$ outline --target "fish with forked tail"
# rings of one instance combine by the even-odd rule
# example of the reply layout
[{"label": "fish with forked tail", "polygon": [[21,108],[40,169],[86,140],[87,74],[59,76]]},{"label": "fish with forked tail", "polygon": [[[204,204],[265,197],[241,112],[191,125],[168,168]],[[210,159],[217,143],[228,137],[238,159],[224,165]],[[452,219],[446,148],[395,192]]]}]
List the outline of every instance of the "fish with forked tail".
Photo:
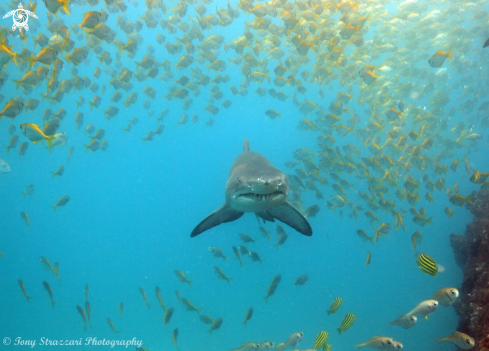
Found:
[{"label": "fish with forked tail", "polygon": [[447,337],[437,339],[440,343],[448,341],[454,344],[460,348],[464,350],[468,350],[473,348],[475,345],[475,341],[473,338],[466,334],[459,332],[457,332],[452,335]]},{"label": "fish with forked tail", "polygon": [[431,313],[435,312],[438,306],[438,301],[430,299],[431,300],[426,300],[418,304],[413,310],[406,314],[408,316],[414,315],[415,316],[422,317],[426,317],[430,315]]},{"label": "fish with forked tail", "polygon": [[50,297],[52,306],[53,310],[54,309],[55,303],[53,299],[53,295],[52,290],[49,284],[45,281],[43,281],[43,285],[45,289],[48,293]]},{"label": "fish with forked tail", "polygon": [[394,321],[388,324],[392,326],[396,325],[404,329],[408,329],[413,327],[416,325],[417,321],[417,317],[413,315],[409,315],[403,314],[398,318]]},{"label": "fish with forked tail", "polygon": [[268,289],[267,294],[264,298],[265,300],[265,302],[267,302],[269,297],[273,295],[274,295],[275,292],[281,280],[281,274],[280,274],[276,276],[275,276],[272,281]]},{"label": "fish with forked tail", "polygon": [[451,305],[456,301],[459,296],[459,292],[457,289],[453,288],[445,288],[438,290],[436,294],[429,300],[433,300],[438,301],[439,305],[443,305],[443,306],[447,307]]}]

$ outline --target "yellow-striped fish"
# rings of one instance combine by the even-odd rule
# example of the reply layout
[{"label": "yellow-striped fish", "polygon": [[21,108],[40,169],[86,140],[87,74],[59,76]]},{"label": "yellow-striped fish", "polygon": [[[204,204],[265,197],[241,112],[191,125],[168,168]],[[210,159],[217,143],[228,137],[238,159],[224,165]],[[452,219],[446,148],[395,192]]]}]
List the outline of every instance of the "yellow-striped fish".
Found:
[{"label": "yellow-striped fish", "polygon": [[275,276],[272,281],[268,289],[267,294],[264,298],[265,300],[266,303],[268,299],[268,298],[274,294],[281,280],[281,274],[280,274],[276,276]]},{"label": "yellow-striped fish", "polygon": [[178,280],[182,283],[188,283],[190,287],[191,285],[192,281],[189,280],[182,271],[176,270],[174,272]]},{"label": "yellow-striped fish", "polygon": [[119,331],[115,329],[115,328],[111,320],[109,319],[111,318],[107,318],[107,321],[112,330],[117,334],[119,333]]},{"label": "yellow-striped fish", "polygon": [[28,296],[27,292],[26,291],[25,286],[22,280],[20,280],[19,278],[18,283],[23,293],[27,300],[28,303],[29,301],[32,297]]},{"label": "yellow-striped fish", "polygon": [[226,280],[228,284],[232,278],[230,278],[226,277],[224,273],[221,269],[216,266],[214,266],[215,273],[216,273],[218,281],[219,280]]},{"label": "yellow-striped fish", "polygon": [[60,283],[61,286],[61,284],[59,274],[59,266],[57,262],[55,262],[53,270],[57,278]]},{"label": "yellow-striped fish", "polygon": [[223,322],[223,318],[219,318],[212,322],[211,329],[209,331],[210,334],[212,334],[212,331],[220,329],[221,326]]},{"label": "yellow-striped fish", "polygon": [[331,351],[332,347],[332,345],[330,344],[324,344],[323,347],[323,351]]},{"label": "yellow-striped fish", "polygon": [[415,249],[417,244],[420,245],[421,245],[422,239],[422,235],[417,229],[417,231],[413,233],[412,238],[413,244],[413,249]]},{"label": "yellow-striped fish", "polygon": [[87,318],[91,329],[92,325],[91,327],[90,314],[90,305],[89,301],[86,301],[85,304],[86,311],[87,313]]},{"label": "yellow-striped fish", "polygon": [[306,274],[298,277],[294,285],[297,286],[304,286],[308,280],[309,278],[307,274]]},{"label": "yellow-striped fish", "polygon": [[348,313],[343,320],[341,324],[340,328],[337,329],[339,333],[340,334],[350,328],[356,318],[356,315],[351,313]]},{"label": "yellow-striped fish", "polygon": [[139,288],[139,290],[141,294],[142,295],[144,300],[148,307],[149,309],[150,307],[150,303],[148,302],[146,294],[143,288]]},{"label": "yellow-striped fish", "polygon": [[178,328],[177,328],[173,331],[172,335],[172,339],[173,343],[179,351],[179,347],[177,343],[178,332]]},{"label": "yellow-striped fish", "polygon": [[182,298],[182,304],[185,306],[186,310],[191,312],[194,311],[198,313],[200,313],[201,308],[197,308],[188,300],[184,298]]},{"label": "yellow-striped fish", "polygon": [[367,254],[367,259],[365,265],[369,265],[371,261],[371,254],[369,251]]},{"label": "yellow-striped fish", "polygon": [[369,241],[373,244],[373,237],[369,237],[366,233],[365,231],[360,229],[361,230],[357,230],[357,233],[358,235],[364,242]]},{"label": "yellow-striped fish", "polygon": [[417,263],[419,267],[423,272],[423,273],[428,274],[434,276],[438,273],[438,267],[436,263],[432,258],[425,254],[420,254],[417,260]]},{"label": "yellow-striped fish", "polygon": [[207,325],[208,324],[212,324],[213,322],[212,318],[206,315],[200,315],[199,318],[203,323]]},{"label": "yellow-striped fish", "polygon": [[336,297],[330,307],[330,310],[327,311],[328,315],[332,314],[330,313],[335,313],[340,307],[342,303],[343,299],[339,297]]},{"label": "yellow-striped fish", "polygon": [[21,212],[20,215],[21,218],[28,227],[30,228],[30,221],[28,216],[25,212]]},{"label": "yellow-striped fish", "polygon": [[159,289],[158,285],[155,289],[158,300],[164,311],[165,309],[166,311],[166,306],[165,306],[161,297],[160,287]]},{"label": "yellow-striped fish", "polygon": [[164,314],[164,319],[163,321],[164,325],[168,324],[170,321],[174,311],[174,308],[169,308]]},{"label": "yellow-striped fish", "polygon": [[233,251],[237,257],[240,263],[240,266],[244,265],[243,264],[241,259],[240,254],[238,250],[234,245],[233,248],[232,246]]},{"label": "yellow-striped fish", "polygon": [[43,285],[45,289],[48,293],[50,297],[52,305],[53,310],[54,309],[55,303],[53,299],[52,289],[51,288],[49,284],[45,281],[43,281]]},{"label": "yellow-striped fish", "polygon": [[320,348],[325,344],[329,335],[329,333],[325,331],[320,331],[320,332],[316,338],[315,341],[314,345],[314,349],[318,350]]},{"label": "yellow-striped fish", "polygon": [[81,306],[77,305],[76,307],[82,318],[84,322],[84,330],[86,333],[86,318],[83,310]]},{"label": "yellow-striped fish", "polygon": [[454,216],[455,212],[453,211],[447,206],[444,210],[444,212],[449,219],[450,219]]},{"label": "yellow-striped fish", "polygon": [[253,313],[253,309],[252,307],[248,309],[245,316],[245,321],[242,323],[246,326],[247,321],[249,321],[252,317]]},{"label": "yellow-striped fish", "polygon": [[35,144],[39,142],[40,141],[46,140],[49,146],[50,148],[51,146],[51,141],[53,138],[53,136],[49,136],[45,135],[41,129],[37,125],[29,123],[25,123],[20,126],[20,128],[22,133]]},{"label": "yellow-striped fish", "polygon": [[53,274],[54,274],[54,270],[51,265],[48,259],[44,257],[41,256],[39,259],[45,270],[49,271]]}]

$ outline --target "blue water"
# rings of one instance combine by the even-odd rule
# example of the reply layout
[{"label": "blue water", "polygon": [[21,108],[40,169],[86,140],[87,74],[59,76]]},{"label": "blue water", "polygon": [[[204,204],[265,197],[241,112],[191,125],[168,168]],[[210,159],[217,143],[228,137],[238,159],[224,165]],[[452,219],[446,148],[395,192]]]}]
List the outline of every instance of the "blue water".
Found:
[{"label": "blue water", "polygon": [[[42,337],[54,340],[82,340],[82,345],[89,337],[110,340],[138,339],[147,350],[174,350],[171,334],[178,327],[180,350],[227,351],[249,341],[285,341],[293,332],[305,332],[300,349],[312,348],[317,334],[323,329],[330,333],[328,341],[335,350],[346,350],[375,336],[390,336],[403,343],[406,350],[451,350],[453,345],[438,345],[436,338],[450,335],[458,326],[454,307],[441,307],[427,319],[418,318],[418,325],[408,331],[387,324],[445,287],[460,288],[462,273],[454,260],[448,237],[451,232],[462,234],[472,217],[467,209],[451,205],[445,192],[433,191],[434,204],[426,202],[422,173],[414,167],[409,173],[420,185],[418,208],[423,207],[434,225],[417,227],[408,211],[412,206],[395,198],[396,187],[391,187],[385,198],[396,202],[396,211],[403,210],[405,229],[394,230],[394,216],[379,209],[374,213],[393,228],[374,245],[360,241],[355,231],[362,228],[371,237],[375,231],[363,213],[370,210],[355,191],[368,192],[367,181],[345,172],[336,172],[355,186],[347,191],[349,200],[363,206],[357,220],[349,218],[350,208],[330,210],[308,190],[302,193],[303,208],[317,204],[322,208],[315,218],[309,219],[315,234],[308,238],[283,225],[290,238],[276,250],[276,225],[268,222],[265,226],[271,233],[270,241],[262,237],[254,215],[248,213],[236,222],[221,225],[191,240],[190,232],[204,217],[224,203],[224,188],[232,162],[242,151],[243,140],[248,137],[252,150],[261,153],[286,174],[296,174],[283,164],[294,159],[292,153],[301,147],[318,153],[318,131],[300,131],[297,127],[300,119],[316,119],[314,112],[304,117],[292,101],[293,87],[278,88],[268,83],[250,83],[247,96],[233,96],[229,88],[244,81],[238,65],[229,65],[223,73],[231,77],[230,82],[218,84],[225,97],[213,104],[221,109],[216,117],[205,111],[213,83],[201,89],[188,111],[183,111],[181,99],[165,100],[170,84],[158,79],[131,80],[140,98],[126,110],[121,103],[132,93],[121,90],[124,98],[117,104],[109,102],[114,91],[105,72],[97,80],[92,73],[99,62],[92,50],[86,64],[77,65],[78,75],[107,86],[100,108],[89,110],[94,93],[87,89],[66,94],[61,104],[45,101],[33,112],[22,113],[12,121],[4,116],[1,121],[0,145],[7,146],[11,138],[6,129],[14,123],[21,142],[29,141],[18,129],[22,123],[42,124],[43,110],[64,108],[68,112],[59,129],[69,135],[68,145],[46,150],[46,144],[30,144],[25,158],[17,156],[18,149],[0,151],[0,157],[10,164],[12,172],[0,176],[1,253],[0,338],[10,337],[12,343],[1,350],[26,349],[30,346],[14,346],[15,339],[36,340],[38,349]],[[484,136],[475,149],[466,141],[464,147],[439,163],[449,166],[456,157],[461,161],[457,172],[439,176],[426,169],[431,181],[444,178],[447,189],[457,182],[464,197],[481,186],[471,183],[462,163],[466,155],[475,170],[488,171],[487,132],[476,123],[471,130]],[[142,61],[149,43],[156,49],[155,59],[176,63],[183,53],[172,57],[154,38],[161,32],[173,43],[185,34],[179,30],[173,36],[159,27],[140,31],[144,39],[133,61],[123,54],[121,64],[136,73],[135,61]],[[310,100],[327,110],[338,92],[348,92],[337,80],[322,86],[302,80],[308,92],[296,95],[299,102]],[[434,278],[419,271],[410,236],[417,229],[423,233],[423,242],[415,251],[427,253],[447,269]],[[12,81],[24,75],[12,62],[5,69],[10,74],[0,92],[6,100],[16,97],[41,99],[46,89],[45,81],[24,97]],[[32,25],[26,45],[17,37],[9,36],[9,43],[17,53],[26,47],[36,53],[32,39],[41,32],[52,37],[45,27],[48,22],[45,5],[38,1],[38,28]],[[242,13],[229,27],[201,31],[205,37],[221,34],[226,44],[244,34],[244,22],[251,22],[255,16]],[[175,290],[212,318],[224,318],[222,327],[211,334],[195,312],[187,312],[175,295]],[[241,268],[231,249],[242,244],[238,235],[245,232],[258,241],[245,245],[265,260],[261,265],[244,256]],[[90,137],[83,131],[88,123],[105,130],[109,149],[84,152]],[[362,118],[354,129],[364,128],[369,119],[368,106],[356,105],[361,93],[359,77],[352,84],[354,98],[347,106]],[[85,11],[107,8],[102,2],[94,7],[72,4],[70,17],[59,14],[67,26],[81,22]],[[92,327],[85,332],[76,305],[85,306],[84,285],[88,284]],[[335,146],[356,145],[364,158],[372,155],[354,134],[341,137],[334,132]],[[158,126],[156,119],[165,107],[171,111],[162,123],[166,130],[151,143],[140,140]],[[153,291],[159,285],[165,305],[176,310],[169,324],[163,327],[163,312]],[[267,95],[261,99],[254,91],[260,87],[285,92],[289,97],[284,103]],[[151,104],[152,118],[144,108],[144,86],[152,86],[159,95]],[[39,263],[40,255],[59,264],[60,282]],[[336,330],[347,312],[358,315],[352,327],[340,336]],[[187,70],[172,69],[176,80],[184,74],[191,78],[191,69],[198,67],[212,78],[216,75],[197,62]],[[147,8],[141,1],[137,9],[128,1],[127,19],[135,21]],[[449,121],[449,129],[441,132],[446,138],[454,139],[449,130],[468,117],[458,111]],[[117,38],[126,42],[127,35],[117,27],[117,14],[110,14],[107,25],[118,32]],[[283,277],[274,296],[263,299],[272,280],[279,273]],[[336,296],[344,299],[339,311],[329,316],[325,313]],[[177,124],[183,113],[200,115],[198,123]],[[219,246],[229,260],[214,259],[207,247]],[[121,110],[111,121],[105,119],[102,111],[113,105]],[[191,287],[178,281],[173,270],[182,270],[193,283]],[[474,53],[465,54],[470,61],[480,59],[480,42],[473,40]],[[327,201],[335,193],[330,185],[316,184]],[[230,284],[215,278],[214,266],[220,267],[231,280]],[[41,282],[49,282],[56,304],[54,310]],[[231,48],[227,54],[221,46],[217,58],[227,61],[237,55]],[[73,118],[78,111],[85,114],[83,127],[77,131]],[[53,211],[52,207],[60,197],[70,195],[70,203]],[[408,104],[429,105],[430,95],[416,101],[401,95]],[[140,120],[128,134],[121,131],[134,115]],[[70,79],[72,66],[66,62],[58,80]],[[463,77],[446,62],[444,66],[454,82]],[[365,39],[379,37],[378,24],[372,23]],[[72,350],[99,350],[105,346],[86,345],[64,348]],[[462,105],[454,89],[447,109]],[[28,304],[16,280],[21,279],[32,299]],[[297,276],[309,274],[307,285],[294,287]],[[272,121],[264,113],[271,108],[283,114]],[[20,194],[30,183],[36,187],[32,197]],[[189,23],[197,5],[190,5],[183,21]],[[244,327],[245,312],[253,306],[254,316]],[[116,62],[116,46],[102,44]],[[398,187],[402,189],[406,172],[399,167]],[[444,147],[436,145],[424,155],[436,156]],[[61,164],[66,167],[63,177],[51,177]],[[278,60],[270,60],[268,66],[272,80]],[[151,305],[149,310],[138,289],[143,287]],[[456,213],[450,221],[443,211],[447,205]],[[31,228],[20,219],[19,212],[28,213]],[[402,131],[418,130],[420,125],[407,124]],[[220,105],[225,98],[233,102],[229,110]],[[114,334],[106,320],[110,318],[120,334]],[[75,103],[83,95],[86,104],[77,109]],[[68,148],[75,147],[71,162],[67,162]],[[77,48],[86,44],[71,34]],[[371,265],[365,266],[367,251],[372,254]],[[309,51],[311,62],[303,69],[311,69],[315,55]],[[204,125],[211,117],[216,121],[211,128]],[[327,169],[320,172],[333,184]],[[124,302],[123,317],[119,315],[119,303]],[[206,6],[211,14],[216,2]],[[384,175],[370,170],[378,180]],[[319,95],[319,88],[327,95],[323,100]],[[9,31],[11,19],[3,20]],[[479,99],[472,115],[484,100]],[[313,159],[319,167],[317,154]]]}]

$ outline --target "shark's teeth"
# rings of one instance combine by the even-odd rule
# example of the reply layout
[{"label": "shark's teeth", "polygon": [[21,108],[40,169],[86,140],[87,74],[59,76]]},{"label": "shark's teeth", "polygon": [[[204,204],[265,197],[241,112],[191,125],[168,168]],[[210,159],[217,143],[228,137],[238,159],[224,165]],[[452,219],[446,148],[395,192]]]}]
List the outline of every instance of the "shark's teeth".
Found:
[{"label": "shark's teeth", "polygon": [[259,202],[263,202],[271,200],[272,198],[276,196],[283,195],[283,193],[279,191],[274,191],[274,192],[266,194],[248,193],[241,194],[237,197],[244,197],[251,200]]}]

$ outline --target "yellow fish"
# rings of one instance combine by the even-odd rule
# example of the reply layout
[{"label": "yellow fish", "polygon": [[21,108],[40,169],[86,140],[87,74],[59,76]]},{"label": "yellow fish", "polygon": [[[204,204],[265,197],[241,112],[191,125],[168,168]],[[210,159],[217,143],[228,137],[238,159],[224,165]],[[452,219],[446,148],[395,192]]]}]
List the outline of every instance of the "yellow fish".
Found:
[{"label": "yellow fish", "polygon": [[247,322],[252,318],[253,313],[253,309],[252,307],[248,309],[245,316],[245,321],[243,323],[246,327]]},{"label": "yellow fish", "polygon": [[158,300],[164,311],[165,309],[166,311],[166,307],[163,302],[161,295],[160,288],[157,286],[155,289]]},{"label": "yellow fish", "polygon": [[466,197],[464,197],[458,194],[454,194],[456,195],[451,196],[449,200],[451,203],[457,206],[462,206],[466,203],[473,204],[472,200],[470,195]]},{"label": "yellow fish", "polygon": [[48,136],[44,134],[42,130],[37,125],[30,123],[25,123],[20,126],[20,128],[22,133],[35,144],[36,144],[40,141],[46,140],[50,148],[51,147],[52,147],[51,141],[53,138],[52,136]]},{"label": "yellow fish", "polygon": [[8,101],[5,106],[0,113],[0,119],[2,118],[1,117],[5,116],[13,120],[14,118],[22,112],[24,107],[24,103],[17,101]]},{"label": "yellow fish", "polygon": [[109,319],[111,318],[107,318],[107,321],[112,330],[117,334],[119,333],[119,331],[115,329],[115,328],[111,320]]},{"label": "yellow fish", "polygon": [[187,283],[191,286],[192,281],[189,280],[182,271],[176,270],[174,272],[178,280],[182,283]]},{"label": "yellow fish", "polygon": [[445,213],[448,218],[450,219],[454,216],[455,212],[453,211],[447,206],[444,210]]},{"label": "yellow fish", "polygon": [[464,350],[468,350],[474,347],[475,346],[475,342],[473,338],[466,334],[459,332],[457,332],[452,335],[447,337],[437,339],[441,343],[447,341],[452,343]]},{"label": "yellow fish", "polygon": [[25,223],[26,225],[30,227],[30,221],[28,216],[25,212],[21,212],[20,214],[21,218]]},{"label": "yellow fish", "polygon": [[178,332],[178,328],[177,328],[173,331],[172,335],[172,339],[173,343],[179,351],[179,347],[177,343]]},{"label": "yellow fish", "polygon": [[57,58],[58,54],[58,52],[52,49],[47,48],[43,49],[42,49],[40,53],[35,57],[31,58],[32,57],[25,57],[25,59],[29,62],[30,66],[29,69],[32,69],[32,66],[37,62],[39,62],[49,66],[55,62]]},{"label": "yellow fish", "polygon": [[19,285],[23,293],[27,300],[28,303],[29,301],[32,297],[28,296],[28,295],[25,288],[23,281],[19,279],[18,282]]},{"label": "yellow fish", "polygon": [[18,54],[11,51],[11,48],[12,50],[13,46],[8,46],[3,43],[4,44],[0,44],[0,56],[7,56],[8,58],[6,62],[4,64],[5,67],[11,58],[12,59],[14,60],[15,65],[18,65],[17,58]]},{"label": "yellow fish", "polygon": [[149,309],[150,307],[150,303],[148,302],[146,294],[143,288],[139,288],[139,290],[141,294],[142,295],[144,300],[148,307]]},{"label": "yellow fish", "polygon": [[371,254],[369,251],[367,254],[367,259],[365,265],[369,265],[371,261]]},{"label": "yellow fish", "polygon": [[54,210],[55,212],[57,207],[63,207],[69,202],[70,198],[69,196],[64,196],[60,198],[59,198],[56,204],[53,206],[52,207]]},{"label": "yellow fish", "polygon": [[452,48],[450,48],[448,52],[437,51],[428,61],[431,67],[437,68],[442,66],[446,58],[452,59],[451,55],[450,55]]}]

